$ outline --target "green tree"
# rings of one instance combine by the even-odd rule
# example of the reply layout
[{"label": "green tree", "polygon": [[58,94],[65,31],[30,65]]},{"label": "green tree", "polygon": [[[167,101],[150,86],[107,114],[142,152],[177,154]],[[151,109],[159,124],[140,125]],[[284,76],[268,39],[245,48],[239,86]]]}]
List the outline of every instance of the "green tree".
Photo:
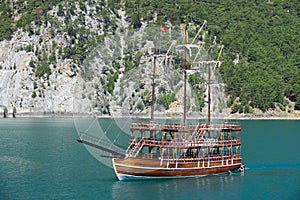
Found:
[{"label": "green tree", "polygon": [[132,19],[132,23],[131,23],[134,29],[137,29],[141,27],[142,25],[141,21],[140,20],[140,13],[139,12],[135,12],[134,14],[133,12]]},{"label": "green tree", "polygon": [[39,58],[39,62],[35,65],[37,66],[35,70],[35,76],[40,78],[41,77],[45,75],[47,78],[52,74],[51,69],[49,65],[50,65],[47,54],[45,53],[47,52],[43,52],[43,53]]},{"label": "green tree", "polygon": [[152,92],[151,94],[150,90],[145,90],[142,94],[142,100],[144,105],[146,106],[150,106],[151,105],[152,97]]},{"label": "green tree", "polygon": [[37,96],[36,92],[34,90],[31,96],[32,98],[36,98]]},{"label": "green tree", "polygon": [[198,112],[199,111],[201,111],[205,104],[204,98],[205,96],[204,92],[205,94],[204,80],[201,75],[200,73],[194,73],[188,77],[188,81],[192,88],[193,95],[196,100],[196,104]]},{"label": "green tree", "polygon": [[170,104],[176,100],[175,95],[175,93],[170,93],[168,94],[162,95],[158,97],[157,102],[158,104],[163,106],[166,109],[168,109]]},{"label": "green tree", "polygon": [[11,39],[11,37],[16,28],[15,29],[15,25],[13,21],[13,14],[12,16],[13,11],[11,9],[9,5],[9,2],[5,1],[3,2],[1,2],[0,7],[1,12],[0,13],[0,41],[4,40],[2,39],[7,39],[7,40]]}]

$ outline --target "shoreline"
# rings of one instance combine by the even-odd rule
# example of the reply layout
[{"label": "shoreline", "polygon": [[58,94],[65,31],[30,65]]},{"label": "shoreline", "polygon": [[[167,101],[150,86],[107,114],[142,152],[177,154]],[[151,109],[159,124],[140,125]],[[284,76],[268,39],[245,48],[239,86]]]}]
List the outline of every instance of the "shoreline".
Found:
[{"label": "shoreline", "polygon": [[[74,118],[72,117],[80,118],[80,117],[84,118],[88,117],[93,118],[130,118],[134,119],[135,118],[139,118],[143,119],[150,118],[148,114],[120,114],[122,113],[111,115],[107,115],[96,113],[65,113],[61,112],[59,113],[37,112],[26,112],[22,113],[16,113],[16,118]],[[262,113],[260,114],[232,114],[224,115],[226,114],[218,115],[212,115],[211,119],[238,120],[300,120],[300,114],[292,113]],[[206,115],[201,114],[198,116],[195,114],[191,115],[187,115],[187,119],[201,119],[206,120]],[[167,116],[163,113],[157,113],[155,116],[156,119],[176,119],[173,117]],[[7,118],[13,118],[11,113],[7,113]],[[182,117],[179,114],[176,118],[177,119]],[[1,118],[4,118],[2,111]]]}]

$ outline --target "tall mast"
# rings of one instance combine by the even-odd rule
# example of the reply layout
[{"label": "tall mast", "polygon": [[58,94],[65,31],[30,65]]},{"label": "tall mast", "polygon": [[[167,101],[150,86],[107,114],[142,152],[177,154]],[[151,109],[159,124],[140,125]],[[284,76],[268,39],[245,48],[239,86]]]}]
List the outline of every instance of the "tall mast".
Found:
[{"label": "tall mast", "polygon": [[[186,51],[184,54],[184,62],[183,66],[184,72],[184,97],[183,104],[184,102],[184,106],[183,123],[185,127],[186,124],[186,117],[187,113],[186,102],[186,95],[187,79],[187,69],[189,64],[187,58],[188,60],[188,56]],[[187,44],[188,40],[187,26],[185,29],[185,44]]]},{"label": "tall mast", "polygon": [[210,124],[211,118],[210,114],[211,98],[211,87],[210,89],[211,79],[210,81],[211,77],[211,65],[209,61],[211,60],[211,47],[209,47],[208,52],[208,59],[207,57],[208,63],[208,82],[207,80],[208,88],[208,109],[207,113],[208,111],[208,116],[207,123]]},{"label": "tall mast", "polygon": [[184,114],[183,118],[184,116],[183,121],[185,127],[186,123],[186,109],[187,111],[186,106],[186,92],[187,78],[187,72],[185,68],[184,70]]},{"label": "tall mast", "polygon": [[155,38],[154,45],[154,60],[153,67],[152,82],[152,93],[151,108],[151,121],[155,120],[154,119],[154,111],[155,95],[155,82],[156,66],[157,51],[156,46],[156,40]]}]

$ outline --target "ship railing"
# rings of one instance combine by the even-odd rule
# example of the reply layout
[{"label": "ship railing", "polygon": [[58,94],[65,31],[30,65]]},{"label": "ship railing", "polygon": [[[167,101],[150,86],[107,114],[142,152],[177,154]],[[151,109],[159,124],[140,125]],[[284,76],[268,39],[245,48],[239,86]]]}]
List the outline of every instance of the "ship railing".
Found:
[{"label": "ship railing", "polygon": [[236,122],[227,122],[223,123],[209,123],[211,124],[204,123],[200,123],[187,125],[189,126],[189,129],[202,130],[222,130],[226,129],[231,130],[236,130],[240,129],[240,123]]},{"label": "ship railing", "polygon": [[136,147],[135,145],[136,151],[134,151],[135,155],[134,153],[135,157],[136,157],[142,149],[143,148],[144,138],[142,138],[137,145]]},{"label": "ship railing", "polygon": [[127,147],[125,154],[126,152],[126,155],[130,154],[130,152],[131,152],[133,147],[134,147],[137,142],[137,140],[136,142],[137,137],[131,137],[130,139],[130,143],[128,147],[128,149]]},{"label": "ship railing", "polygon": [[161,128],[162,123],[154,122],[132,122],[130,125],[130,129],[135,130],[160,130]]},{"label": "ship railing", "polygon": [[224,129],[239,130],[241,130],[241,127],[239,122],[225,122],[224,125]]},{"label": "ship railing", "polygon": [[132,130],[169,130],[180,131],[184,131],[186,130],[186,126],[176,123],[171,123],[153,122],[132,122],[130,128]]},{"label": "ship railing", "polygon": [[199,147],[216,146],[225,145],[223,146],[235,145],[239,145],[240,143],[240,141],[236,139],[228,139],[220,140],[211,138],[207,138],[209,139],[199,141],[195,140],[177,140],[175,139],[171,140],[151,139],[144,139],[144,145],[151,146],[163,146],[169,148],[176,148],[180,147],[184,148],[193,147]]},{"label": "ship railing", "polygon": [[224,160],[239,159],[240,157],[240,153],[234,153],[230,155],[209,155],[208,157],[208,155],[201,157],[203,156],[198,157],[188,156],[182,157],[184,156],[179,156],[175,157],[167,155],[161,156],[160,159],[162,159],[165,161],[176,162],[174,161],[181,162],[190,162],[207,161],[219,161]]},{"label": "ship railing", "polygon": [[139,153],[141,150],[142,149],[145,138],[141,138],[141,139],[137,137],[133,137],[135,138],[131,138],[131,141],[129,146],[126,151],[126,154],[129,155],[136,157]]},{"label": "ship railing", "polygon": [[224,123],[213,123],[209,124],[205,123],[201,123],[193,124],[189,125],[189,129],[193,129],[198,131],[198,132],[202,130],[208,131],[217,130],[221,131],[224,130],[240,130],[240,123],[236,122],[226,122]]},{"label": "ship railing", "polygon": [[241,130],[240,123],[236,122],[215,123],[208,124],[205,122],[193,123],[185,125],[180,124],[176,123],[172,123],[154,122],[132,122],[129,129],[134,130],[168,130],[182,132],[191,131],[189,132],[200,131],[209,131],[220,130],[218,131],[225,130]]}]

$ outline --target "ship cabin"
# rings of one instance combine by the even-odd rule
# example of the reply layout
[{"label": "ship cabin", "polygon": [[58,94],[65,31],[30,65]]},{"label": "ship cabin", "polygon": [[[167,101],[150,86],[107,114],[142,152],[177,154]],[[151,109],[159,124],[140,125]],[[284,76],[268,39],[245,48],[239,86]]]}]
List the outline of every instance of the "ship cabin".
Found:
[{"label": "ship cabin", "polygon": [[131,123],[130,131],[131,135],[128,148],[126,152],[126,157],[139,157],[144,159],[148,159],[176,161],[191,162],[206,159],[218,159],[226,160],[240,157],[240,151],[241,141],[239,136],[239,132],[241,129],[239,123],[220,123],[218,124],[198,123],[189,124],[184,126],[176,123],[166,123],[152,122],[148,123],[142,122],[138,122],[134,123]]}]

